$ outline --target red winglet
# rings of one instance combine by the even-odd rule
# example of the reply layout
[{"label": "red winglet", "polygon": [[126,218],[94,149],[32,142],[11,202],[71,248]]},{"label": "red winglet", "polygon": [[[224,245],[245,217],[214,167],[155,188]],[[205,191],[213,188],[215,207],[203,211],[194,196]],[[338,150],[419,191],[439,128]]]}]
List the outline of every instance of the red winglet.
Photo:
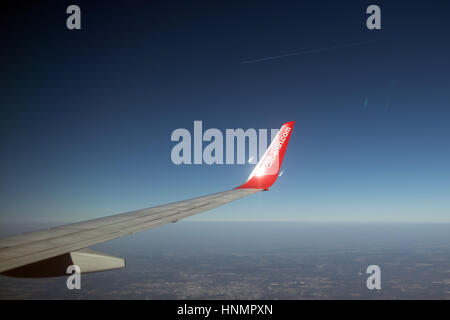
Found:
[{"label": "red winglet", "polygon": [[246,183],[236,188],[237,189],[261,189],[268,190],[277,179],[286,150],[293,128],[295,121],[284,123],[277,135],[273,140],[269,147],[252,172]]}]

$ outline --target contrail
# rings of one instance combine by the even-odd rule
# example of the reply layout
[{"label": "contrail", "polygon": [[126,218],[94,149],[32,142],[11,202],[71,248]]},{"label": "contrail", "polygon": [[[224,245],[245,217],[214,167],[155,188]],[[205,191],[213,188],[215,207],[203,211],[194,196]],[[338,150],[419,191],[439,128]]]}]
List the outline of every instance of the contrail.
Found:
[{"label": "contrail", "polygon": [[299,51],[291,53],[275,56],[266,57],[252,60],[244,61],[240,63],[242,64],[248,64],[267,61],[271,60],[280,59],[293,56],[309,54],[319,52],[329,51],[342,48],[353,47],[385,40],[386,39],[379,39],[377,40],[372,40],[360,42],[332,46],[328,47]]}]

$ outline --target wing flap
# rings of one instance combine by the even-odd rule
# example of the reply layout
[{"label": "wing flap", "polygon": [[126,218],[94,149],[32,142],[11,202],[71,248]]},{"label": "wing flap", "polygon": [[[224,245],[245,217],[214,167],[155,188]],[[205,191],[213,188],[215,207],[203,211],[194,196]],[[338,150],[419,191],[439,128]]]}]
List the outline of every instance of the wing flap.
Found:
[{"label": "wing flap", "polygon": [[46,277],[67,276],[67,268],[71,265],[76,265],[79,269],[79,273],[85,273],[103,271],[121,268],[125,267],[125,260],[117,257],[87,249],[83,249],[76,251],[67,253],[32,263],[4,272],[4,275],[15,277],[37,278]]}]

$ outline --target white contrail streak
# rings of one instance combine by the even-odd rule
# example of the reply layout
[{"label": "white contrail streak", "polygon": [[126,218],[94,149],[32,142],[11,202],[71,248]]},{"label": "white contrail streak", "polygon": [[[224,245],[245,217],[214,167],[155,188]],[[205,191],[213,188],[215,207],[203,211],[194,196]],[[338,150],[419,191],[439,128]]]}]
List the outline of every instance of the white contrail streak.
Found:
[{"label": "white contrail streak", "polygon": [[385,39],[379,39],[377,40],[372,40],[361,42],[338,45],[327,47],[307,50],[299,51],[291,53],[280,55],[267,57],[251,60],[241,62],[241,64],[248,64],[267,61],[272,60],[295,56],[308,54],[333,50],[343,48],[358,46],[384,40]]}]

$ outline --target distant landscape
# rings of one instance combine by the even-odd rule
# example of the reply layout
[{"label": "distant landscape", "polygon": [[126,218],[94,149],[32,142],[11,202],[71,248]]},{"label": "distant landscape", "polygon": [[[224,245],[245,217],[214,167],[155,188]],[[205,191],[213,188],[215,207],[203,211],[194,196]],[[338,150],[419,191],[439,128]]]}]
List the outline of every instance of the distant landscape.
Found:
[{"label": "distant landscape", "polygon": [[[0,276],[0,299],[294,299],[450,299],[450,224],[375,224],[276,222],[203,222],[182,221],[98,245],[92,249],[125,258],[128,265],[123,269],[83,275],[81,282],[82,289],[69,291],[66,287],[66,278],[32,279],[17,279]],[[381,269],[381,290],[369,290],[366,286],[366,268],[370,265],[379,265]],[[2,235],[33,229],[39,225],[1,225]]]}]

